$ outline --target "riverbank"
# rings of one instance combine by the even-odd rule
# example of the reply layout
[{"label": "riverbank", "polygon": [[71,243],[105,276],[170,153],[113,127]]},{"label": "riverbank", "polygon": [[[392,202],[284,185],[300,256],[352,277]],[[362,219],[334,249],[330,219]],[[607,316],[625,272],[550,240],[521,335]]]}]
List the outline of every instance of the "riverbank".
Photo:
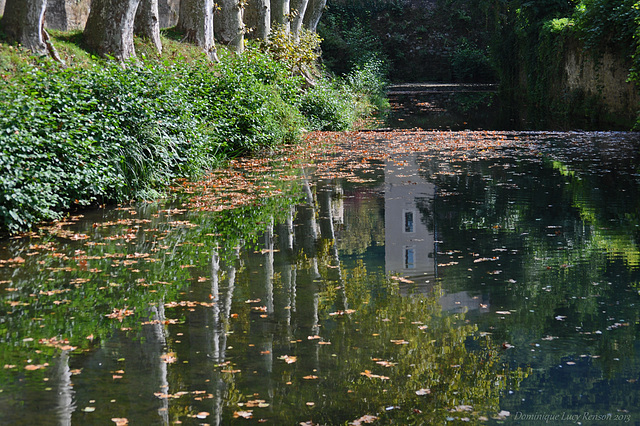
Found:
[{"label": "riverbank", "polygon": [[87,206],[134,199],[158,197],[175,178],[197,176],[231,158],[298,141],[302,134],[311,130],[346,130],[373,110],[373,93],[366,84],[371,78],[356,69],[342,81],[316,73],[313,83],[292,73],[290,64],[262,52],[258,45],[250,46],[243,55],[234,55],[220,48],[220,63],[209,63],[196,47],[165,37],[163,55],[156,55],[150,43],[136,39],[138,59],[125,65],[97,59],[82,49],[80,33],[53,33],[53,42],[66,64],[31,56],[19,48],[0,42],[0,78],[6,83],[0,97],[0,233],[9,234],[27,230],[42,221],[60,219],[67,211]]}]

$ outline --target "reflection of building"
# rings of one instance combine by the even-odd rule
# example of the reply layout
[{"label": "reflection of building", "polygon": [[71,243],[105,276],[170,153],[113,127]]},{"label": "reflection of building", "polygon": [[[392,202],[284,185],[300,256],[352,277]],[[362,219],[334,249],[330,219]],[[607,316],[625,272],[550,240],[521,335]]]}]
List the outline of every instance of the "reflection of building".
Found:
[{"label": "reflection of building", "polygon": [[433,199],[435,192],[435,185],[425,181],[418,174],[419,169],[415,154],[393,158],[387,161],[385,172],[385,260],[387,272],[414,278],[420,282],[435,278],[436,267],[435,262],[435,240],[433,230],[428,229],[426,223],[416,205],[416,198],[427,199]]},{"label": "reflection of building", "polygon": [[[426,181],[420,176],[416,153],[389,159],[386,164],[385,171],[385,267],[387,274],[396,274],[409,279],[414,283],[409,286],[402,285],[402,294],[428,292],[432,291],[432,286],[437,276],[437,247],[432,206],[436,191],[436,185]],[[474,310],[489,312],[488,297],[473,295],[467,292],[446,293],[446,289],[438,301],[444,310],[450,312],[464,312]]]}]

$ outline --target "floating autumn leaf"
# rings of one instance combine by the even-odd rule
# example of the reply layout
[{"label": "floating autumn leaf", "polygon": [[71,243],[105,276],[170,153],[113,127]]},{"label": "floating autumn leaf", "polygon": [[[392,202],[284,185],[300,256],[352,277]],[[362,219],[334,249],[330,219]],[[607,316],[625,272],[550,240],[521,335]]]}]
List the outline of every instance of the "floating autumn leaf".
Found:
[{"label": "floating autumn leaf", "polygon": [[373,374],[372,374],[370,370],[365,370],[365,371],[360,373],[360,374],[369,378],[377,378],[383,380],[388,380],[389,378],[390,377]]},{"label": "floating autumn leaf", "polygon": [[409,342],[405,340],[389,340],[393,343],[397,345],[402,345],[409,344]]},{"label": "floating autumn leaf", "polygon": [[252,410],[249,410],[245,411],[238,411],[233,413],[233,417],[236,418],[240,418],[251,419],[253,415],[252,412]]},{"label": "floating autumn leaf", "polygon": [[111,314],[104,315],[108,318],[113,319],[117,319],[120,321],[122,321],[124,317],[128,316],[133,315],[134,312],[131,310],[126,309],[128,308],[118,309],[114,308]]},{"label": "floating autumn leaf", "polygon": [[399,281],[403,283],[411,284],[415,282],[414,281],[407,279],[403,277],[397,276],[391,276],[390,278],[394,280]]},{"label": "floating autumn leaf", "polygon": [[265,408],[269,407],[270,404],[268,402],[267,404],[265,400],[254,400],[250,401],[247,401],[244,405],[249,408],[257,407],[261,408]]},{"label": "floating autumn leaf", "polygon": [[208,412],[198,412],[200,413],[196,414],[196,418],[200,419],[204,419],[210,415],[210,413]]},{"label": "floating autumn leaf", "polygon": [[128,425],[128,419],[124,418],[112,418],[111,421],[113,421],[116,425],[117,426],[124,426]]},{"label": "floating autumn leaf", "polygon": [[379,418],[373,415],[364,415],[364,416],[349,423],[349,425],[357,426],[361,426],[363,424],[369,424],[374,422]]},{"label": "floating autumn leaf", "polygon": [[314,336],[308,336],[307,339],[310,340],[314,340],[321,339],[321,337],[317,335],[312,335]]},{"label": "floating autumn leaf", "polygon": [[312,375],[307,375],[309,376],[304,376],[303,379],[308,380],[313,380],[318,379],[318,376]]},{"label": "floating autumn leaf", "polygon": [[287,363],[290,364],[291,364],[296,362],[298,357],[294,356],[283,355],[283,356],[277,358],[283,360]]},{"label": "floating autumn leaf", "polygon": [[160,357],[161,361],[168,364],[173,363],[175,363],[177,360],[176,354],[173,352],[169,352],[171,353],[163,354]]},{"label": "floating autumn leaf", "polygon": [[390,362],[388,361],[380,360],[375,363],[378,364],[388,368],[389,367],[391,367],[397,365],[397,363]]},{"label": "floating autumn leaf", "polygon": [[24,370],[33,371],[43,369],[49,366],[48,362],[47,363],[37,365],[33,364],[29,364],[24,367],[26,369]]},{"label": "floating autumn leaf", "polygon": [[424,389],[420,389],[415,392],[416,394],[417,395],[422,396],[427,395],[431,393],[431,390],[427,388],[422,388]]},{"label": "floating autumn leaf", "polygon": [[328,314],[331,316],[341,316],[351,314],[355,312],[356,311],[352,309],[348,309],[343,311],[341,311],[343,310],[330,313]]}]

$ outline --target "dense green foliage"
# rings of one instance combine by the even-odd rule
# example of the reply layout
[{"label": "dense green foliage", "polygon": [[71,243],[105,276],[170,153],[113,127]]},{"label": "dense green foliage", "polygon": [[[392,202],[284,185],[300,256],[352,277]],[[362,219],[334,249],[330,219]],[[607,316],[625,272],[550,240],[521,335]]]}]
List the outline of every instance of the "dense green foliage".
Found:
[{"label": "dense green foliage", "polygon": [[424,81],[495,82],[496,76],[488,52],[490,33],[485,25],[492,11],[467,0],[440,0],[429,5],[410,5],[407,1],[387,0],[368,1],[358,0],[337,0],[331,3],[328,11],[320,24],[319,31],[323,39],[324,62],[337,74],[345,74],[355,65],[362,65],[372,60],[383,60],[390,77],[393,81]]},{"label": "dense green foliage", "polygon": [[[317,87],[308,88],[304,79],[293,74],[288,62],[274,59],[272,55],[252,46],[244,55],[225,55],[218,65],[203,61],[170,61],[144,60],[125,64],[95,62],[90,66],[64,68],[44,60],[14,69],[0,95],[0,232],[15,232],[27,229],[39,221],[60,218],[64,211],[80,206],[154,196],[176,177],[196,175],[219,164],[227,158],[293,142],[306,130],[343,130],[349,128],[366,108],[367,100],[357,96],[349,82],[331,82],[320,76]],[[5,65],[14,61],[3,56]]]}]

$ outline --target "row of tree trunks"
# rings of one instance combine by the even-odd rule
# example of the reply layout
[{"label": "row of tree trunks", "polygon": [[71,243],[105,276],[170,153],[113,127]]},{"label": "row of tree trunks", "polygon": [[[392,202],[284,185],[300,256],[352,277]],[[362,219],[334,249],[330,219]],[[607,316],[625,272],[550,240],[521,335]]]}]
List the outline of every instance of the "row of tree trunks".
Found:
[{"label": "row of tree trunks", "polygon": [[[159,21],[158,0],[93,0],[84,32],[85,40],[88,46],[101,56],[111,56],[123,62],[136,55],[133,40],[134,32],[151,40],[158,51],[162,50]],[[255,37],[267,40],[271,31],[272,23],[283,25],[287,32],[291,31],[295,40],[299,40],[303,25],[315,32],[327,0],[249,0],[248,7],[255,11]],[[44,18],[47,0],[7,0],[3,17],[0,24],[9,38],[38,54],[47,54],[46,35],[44,31]],[[177,27],[185,33],[185,38],[198,44],[207,54],[211,60],[218,60],[214,39],[214,12],[217,7],[213,0],[181,0]],[[221,0],[218,20],[220,28],[217,34],[223,42],[240,54],[244,48],[244,38],[246,31],[244,15],[244,6],[247,0]]]}]

